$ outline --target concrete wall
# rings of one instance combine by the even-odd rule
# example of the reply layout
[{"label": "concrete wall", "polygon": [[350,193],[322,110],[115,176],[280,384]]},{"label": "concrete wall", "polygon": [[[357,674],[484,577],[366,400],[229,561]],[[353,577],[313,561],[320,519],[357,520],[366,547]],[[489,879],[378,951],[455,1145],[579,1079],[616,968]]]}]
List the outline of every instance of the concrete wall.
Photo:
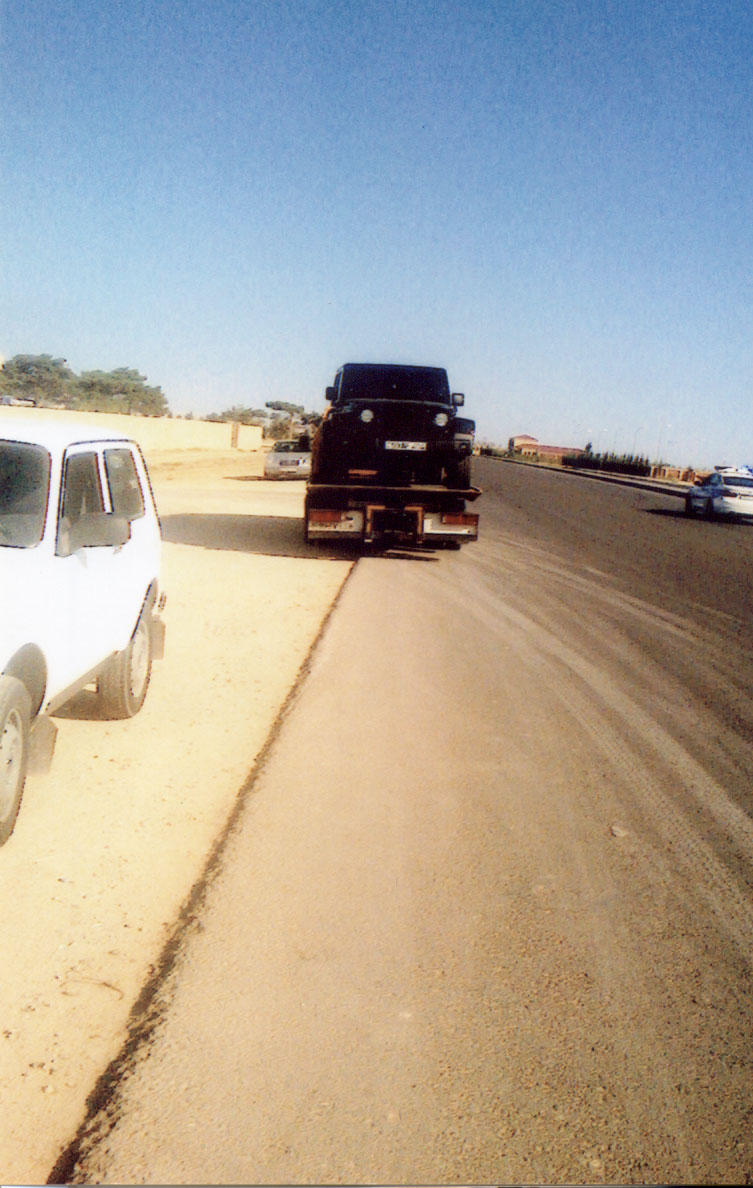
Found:
[{"label": "concrete wall", "polygon": [[61,421],[70,420],[112,429],[137,441],[144,451],[168,450],[227,450],[256,451],[262,448],[262,431],[261,427],[162,417],[146,417],[121,414],[82,412],[53,409],[12,406],[2,406],[0,410],[0,425],[8,418],[33,419],[37,417]]}]

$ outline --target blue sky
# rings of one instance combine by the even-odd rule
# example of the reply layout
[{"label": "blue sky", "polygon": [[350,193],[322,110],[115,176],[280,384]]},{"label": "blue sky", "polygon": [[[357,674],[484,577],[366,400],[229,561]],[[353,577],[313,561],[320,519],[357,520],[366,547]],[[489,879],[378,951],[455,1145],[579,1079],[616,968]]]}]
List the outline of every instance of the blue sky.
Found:
[{"label": "blue sky", "polygon": [[750,0],[381,0],[120,0],[0,0],[3,147],[0,167],[1,354],[48,353],[65,357],[74,370],[134,366],[165,391],[173,413],[203,413],[280,398],[318,409],[336,367],[349,359],[445,365],[483,439],[500,442],[525,431],[545,442],[640,452],[691,465],[753,461],[753,9]]}]

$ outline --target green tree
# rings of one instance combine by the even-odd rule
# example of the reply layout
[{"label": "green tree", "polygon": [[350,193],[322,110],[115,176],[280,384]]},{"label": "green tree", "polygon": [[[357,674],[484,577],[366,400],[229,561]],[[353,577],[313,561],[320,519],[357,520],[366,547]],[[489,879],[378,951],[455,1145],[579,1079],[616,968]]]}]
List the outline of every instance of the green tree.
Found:
[{"label": "green tree", "polygon": [[146,385],[146,378],[134,369],[122,367],[109,372],[100,370],[83,372],[78,376],[67,367],[67,360],[45,355],[17,355],[6,361],[0,369],[0,394],[30,398],[43,406],[55,406],[94,411],[122,412],[154,416],[169,415],[169,409],[167,401],[160,387]]},{"label": "green tree", "polygon": [[68,406],[75,381],[74,373],[67,367],[67,360],[63,358],[55,358],[47,354],[41,355],[16,355],[5,362],[0,370],[0,382],[3,394],[33,399],[39,404]]},{"label": "green tree", "polygon": [[169,415],[169,409],[167,401],[160,387],[146,385],[146,378],[134,369],[122,367],[109,372],[99,370],[82,372],[75,382],[75,406],[82,409],[154,416]]},{"label": "green tree", "polygon": [[222,421],[235,422],[248,425],[263,425],[266,421],[268,414],[262,409],[254,409],[242,406],[234,406],[219,413],[210,414],[206,419],[212,421]]},{"label": "green tree", "polygon": [[282,401],[269,401],[265,403],[265,407],[271,410],[281,412],[292,416],[301,415],[304,411],[304,407],[302,406]]},{"label": "green tree", "polygon": [[292,422],[290,417],[279,417],[270,422],[265,423],[263,436],[268,439],[275,440],[284,439],[292,436]]}]

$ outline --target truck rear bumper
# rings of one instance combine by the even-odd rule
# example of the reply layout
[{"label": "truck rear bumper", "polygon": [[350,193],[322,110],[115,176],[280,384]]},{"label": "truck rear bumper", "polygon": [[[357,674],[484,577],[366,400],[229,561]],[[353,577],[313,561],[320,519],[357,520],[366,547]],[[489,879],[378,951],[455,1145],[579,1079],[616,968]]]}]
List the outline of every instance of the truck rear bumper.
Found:
[{"label": "truck rear bumper", "polygon": [[309,488],[306,504],[306,534],[309,541],[345,539],[368,544],[386,540],[414,545],[477,540],[479,516],[465,511],[465,498],[477,498],[480,493],[475,487],[468,491],[453,491],[446,488],[387,488],[339,487],[333,484]]}]

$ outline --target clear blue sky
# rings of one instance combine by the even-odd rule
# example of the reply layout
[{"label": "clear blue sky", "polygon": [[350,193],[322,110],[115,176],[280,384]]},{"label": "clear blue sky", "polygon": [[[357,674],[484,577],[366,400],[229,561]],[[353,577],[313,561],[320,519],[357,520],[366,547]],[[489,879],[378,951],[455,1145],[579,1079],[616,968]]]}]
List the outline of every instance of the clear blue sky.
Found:
[{"label": "clear blue sky", "polygon": [[336,367],[349,359],[446,365],[453,389],[464,391],[480,437],[499,442],[525,431],[545,442],[641,452],[682,463],[753,462],[753,4],[748,0],[123,0],[1,0],[3,146],[1,159],[2,357],[37,352],[64,356],[75,371],[133,366],[163,388],[173,412],[203,413],[280,398],[318,409]]}]

